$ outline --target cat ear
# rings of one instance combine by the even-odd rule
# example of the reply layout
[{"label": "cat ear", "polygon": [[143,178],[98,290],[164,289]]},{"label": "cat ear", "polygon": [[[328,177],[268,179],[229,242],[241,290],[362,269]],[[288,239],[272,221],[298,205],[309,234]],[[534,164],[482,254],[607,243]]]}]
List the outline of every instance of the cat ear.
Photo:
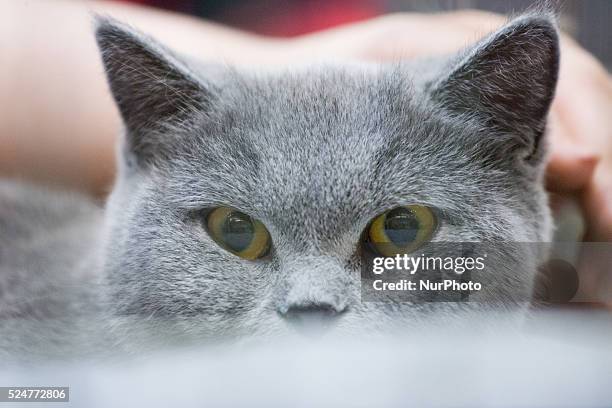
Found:
[{"label": "cat ear", "polygon": [[449,74],[432,87],[432,97],[451,112],[475,117],[483,121],[487,127],[516,137],[509,138],[528,149],[528,157],[536,156],[544,129],[546,118],[554,93],[558,72],[559,48],[557,30],[552,16],[544,15],[532,15],[518,18],[485,39],[465,55],[451,70]]},{"label": "cat ear", "polygon": [[210,93],[205,84],[196,78],[183,63],[169,51],[154,41],[118,22],[106,17],[96,17],[96,37],[109,85],[126,127],[128,146],[138,159],[149,160],[167,143],[160,131],[164,126],[181,123],[196,111],[204,109],[209,100]]}]

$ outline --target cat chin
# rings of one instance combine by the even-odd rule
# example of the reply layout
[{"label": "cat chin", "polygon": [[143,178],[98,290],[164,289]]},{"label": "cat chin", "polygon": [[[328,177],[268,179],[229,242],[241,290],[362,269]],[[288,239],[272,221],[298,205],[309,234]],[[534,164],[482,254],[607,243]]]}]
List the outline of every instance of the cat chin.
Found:
[{"label": "cat chin", "polygon": [[19,319],[3,321],[0,326],[0,356],[7,361],[34,362],[44,360],[76,361],[126,355],[144,355],[155,351],[204,346],[211,347],[252,347],[262,344],[289,342],[298,345],[304,342],[315,342],[323,344],[354,340],[371,341],[407,338],[417,333],[423,335],[441,333],[465,335],[495,333],[502,329],[508,332],[520,332],[527,316],[528,304],[496,304],[439,302],[435,303],[389,305],[385,308],[364,306],[360,309],[349,312],[326,324],[313,324],[309,326],[297,326],[273,314],[249,320],[206,316],[198,316],[165,318],[136,315],[121,316],[100,314],[84,315],[54,319]]},{"label": "cat chin", "polygon": [[529,303],[523,302],[511,305],[507,303],[481,303],[434,302],[418,304],[396,304],[386,308],[376,307],[372,308],[364,307],[354,311],[350,311],[330,321],[316,321],[309,324],[295,324],[275,314],[261,316],[247,320],[243,319],[212,318],[208,316],[193,316],[182,318],[145,318],[137,316],[121,317],[112,317],[110,329],[114,337],[121,339],[121,343],[130,350],[135,344],[140,351],[146,343],[148,348],[205,343],[214,344],[237,344],[241,345],[256,344],[263,341],[294,339],[316,339],[321,342],[326,339],[359,337],[372,338],[395,336],[403,336],[414,331],[424,332],[445,329],[488,332],[500,329],[519,329],[528,313]]}]

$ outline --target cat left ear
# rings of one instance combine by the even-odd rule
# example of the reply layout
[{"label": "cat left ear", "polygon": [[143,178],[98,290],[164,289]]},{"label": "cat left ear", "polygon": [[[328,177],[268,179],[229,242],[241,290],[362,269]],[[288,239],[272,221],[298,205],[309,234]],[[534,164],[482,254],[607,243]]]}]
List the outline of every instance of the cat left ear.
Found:
[{"label": "cat left ear", "polygon": [[518,136],[519,142],[533,153],[538,149],[545,125],[546,117],[553,98],[558,75],[559,55],[558,35],[553,17],[546,15],[532,15],[518,18],[491,35],[471,50],[453,67],[448,75],[431,87],[431,97],[452,113],[466,114],[480,119],[489,127],[500,132]]},{"label": "cat left ear", "polygon": [[209,106],[212,94],[206,85],[195,76],[180,59],[155,41],[112,19],[104,17],[96,17],[96,37],[110,87],[126,127],[126,136],[128,147],[141,161],[146,162],[160,154],[167,140],[158,136],[155,131],[164,125],[180,123],[197,111]]}]

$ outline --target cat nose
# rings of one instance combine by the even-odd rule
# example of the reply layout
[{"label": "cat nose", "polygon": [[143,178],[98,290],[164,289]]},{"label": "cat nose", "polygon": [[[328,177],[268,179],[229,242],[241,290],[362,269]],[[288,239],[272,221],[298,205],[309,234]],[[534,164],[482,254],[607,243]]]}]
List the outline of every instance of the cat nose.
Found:
[{"label": "cat nose", "polygon": [[300,332],[309,334],[319,332],[330,327],[339,315],[345,311],[345,307],[323,302],[317,303],[294,304],[285,309],[279,309],[279,314],[289,323]]},{"label": "cat nose", "polygon": [[310,316],[320,316],[323,318],[329,318],[334,317],[344,311],[344,307],[335,306],[330,303],[322,302],[323,303],[318,303],[296,304],[292,305],[285,310],[280,310],[280,312],[285,318],[292,319],[298,319]]},{"label": "cat nose", "polygon": [[274,301],[279,315],[293,328],[303,332],[314,332],[331,327],[337,322],[340,314],[344,312],[348,305],[351,293],[356,289],[356,283],[351,274],[347,273],[340,261],[334,257],[318,255],[319,256],[305,256],[288,260],[283,266],[283,279],[278,287]]}]

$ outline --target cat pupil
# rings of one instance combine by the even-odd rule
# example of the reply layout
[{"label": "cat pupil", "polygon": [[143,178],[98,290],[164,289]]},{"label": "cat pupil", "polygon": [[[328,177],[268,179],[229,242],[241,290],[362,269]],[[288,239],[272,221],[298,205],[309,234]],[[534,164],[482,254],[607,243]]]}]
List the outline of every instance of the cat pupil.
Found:
[{"label": "cat pupil", "polygon": [[413,211],[402,207],[389,211],[386,217],[384,224],[385,232],[391,241],[398,246],[403,246],[412,242],[416,239],[419,228],[419,222]]},{"label": "cat pupil", "polygon": [[246,214],[239,212],[231,212],[226,218],[221,230],[225,243],[232,249],[239,252],[247,248],[250,244],[254,236],[254,225],[251,218]]}]

